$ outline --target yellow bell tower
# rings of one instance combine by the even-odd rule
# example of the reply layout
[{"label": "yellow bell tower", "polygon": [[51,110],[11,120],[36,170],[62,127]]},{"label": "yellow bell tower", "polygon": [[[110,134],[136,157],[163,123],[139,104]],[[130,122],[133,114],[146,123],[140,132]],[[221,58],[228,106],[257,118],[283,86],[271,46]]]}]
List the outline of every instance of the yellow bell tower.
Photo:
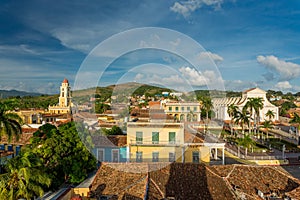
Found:
[{"label": "yellow bell tower", "polygon": [[71,95],[69,83],[67,79],[64,79],[62,83],[60,88],[59,105],[61,107],[67,107],[71,105]]},{"label": "yellow bell tower", "polygon": [[71,88],[67,79],[64,79],[60,87],[60,93],[58,105],[50,106],[50,104],[48,109],[50,114],[65,114],[69,113],[72,114],[72,109],[73,105],[71,99],[72,99],[71,92]]}]

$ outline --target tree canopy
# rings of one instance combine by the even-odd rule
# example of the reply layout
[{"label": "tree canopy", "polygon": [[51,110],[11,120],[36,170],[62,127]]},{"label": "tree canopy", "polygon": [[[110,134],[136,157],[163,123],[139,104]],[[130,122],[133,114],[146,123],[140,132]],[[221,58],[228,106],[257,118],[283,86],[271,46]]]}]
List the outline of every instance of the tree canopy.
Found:
[{"label": "tree canopy", "polygon": [[51,188],[56,188],[63,183],[78,183],[84,180],[87,176],[89,172],[93,171],[96,167],[96,160],[93,156],[88,150],[82,142],[75,126],[74,122],[70,122],[61,126],[57,128],[54,126],[47,124],[41,126],[31,139],[31,144],[25,151],[30,153],[36,155],[41,158],[47,173],[49,173],[52,180]]}]

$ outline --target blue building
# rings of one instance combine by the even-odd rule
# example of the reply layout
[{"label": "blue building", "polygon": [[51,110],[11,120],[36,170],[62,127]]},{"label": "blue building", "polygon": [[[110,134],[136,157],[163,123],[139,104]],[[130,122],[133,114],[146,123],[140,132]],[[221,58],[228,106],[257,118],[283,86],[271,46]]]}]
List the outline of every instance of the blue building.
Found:
[{"label": "blue building", "polygon": [[99,162],[126,162],[127,160],[127,139],[126,135],[113,135],[109,136],[92,136],[94,145],[93,153]]}]

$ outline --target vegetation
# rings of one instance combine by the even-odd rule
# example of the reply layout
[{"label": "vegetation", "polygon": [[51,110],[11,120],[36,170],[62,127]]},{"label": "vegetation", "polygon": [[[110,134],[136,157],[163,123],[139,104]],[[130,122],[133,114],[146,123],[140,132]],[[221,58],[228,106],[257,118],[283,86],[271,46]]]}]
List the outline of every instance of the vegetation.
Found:
[{"label": "vegetation", "polygon": [[243,109],[247,109],[249,111],[250,115],[251,118],[253,115],[253,110],[254,112],[254,122],[256,127],[258,127],[258,124],[260,121],[259,117],[260,109],[264,108],[263,107],[263,99],[261,98],[249,98]]},{"label": "vegetation", "polygon": [[22,134],[21,123],[22,123],[22,119],[16,114],[7,112],[7,108],[5,104],[1,103],[0,104],[0,138],[4,135],[6,135],[8,139],[9,143],[11,141],[14,136],[18,141],[20,135]]},{"label": "vegetation", "polygon": [[9,160],[5,167],[7,172],[3,174],[1,174],[0,179],[0,199],[6,199],[13,200],[22,198],[31,199],[36,196],[42,196],[44,193],[44,189],[50,186],[51,180],[47,174],[40,158],[33,154],[27,152],[14,158]]},{"label": "vegetation", "polygon": [[274,128],[274,127],[271,121],[264,121],[263,126],[262,124],[262,129],[263,127],[266,131],[266,135],[267,141],[269,137],[269,133],[268,135],[270,129]]},{"label": "vegetation", "polygon": [[234,116],[234,120],[236,124],[240,124],[242,129],[242,134],[245,135],[245,126],[246,124],[249,129],[250,120],[250,116],[249,113],[246,109],[242,109],[242,111],[238,110]]},{"label": "vegetation", "polygon": [[281,105],[280,114],[282,116],[286,115],[288,110],[292,108],[296,108],[297,106],[292,102],[288,101],[286,102],[285,102]]},{"label": "vegetation", "polygon": [[102,128],[101,130],[103,131],[101,132],[105,134],[103,135],[122,135],[124,134],[121,128],[117,126],[114,126],[110,129]]},{"label": "vegetation", "polygon": [[[80,139],[83,138],[87,143],[91,142],[90,136],[86,133],[82,133],[78,134],[74,123],[70,122],[57,128],[55,126],[48,124],[41,126],[38,131],[36,131],[31,139],[30,144],[24,149],[22,151],[20,155],[9,160],[9,161],[5,166],[7,173],[1,175],[0,184],[0,195],[0,199],[10,199],[25,198],[29,199],[35,196],[41,196],[45,190],[57,189],[61,184],[65,183],[74,184],[79,183],[85,179],[90,172],[96,169],[96,160],[90,153]],[[90,143],[86,146],[92,146]]]},{"label": "vegetation", "polygon": [[0,103],[1,102],[6,105],[8,110],[28,109],[33,108],[45,109],[48,108],[49,105],[56,105],[58,101],[58,95],[49,95],[51,96],[45,95],[40,95],[42,96],[38,96],[32,97],[33,96],[16,97],[12,97],[4,99],[0,99]]},{"label": "vegetation", "polygon": [[104,113],[106,111],[111,109],[111,107],[107,104],[100,102],[102,101],[96,100],[95,105],[95,113],[100,114]]}]

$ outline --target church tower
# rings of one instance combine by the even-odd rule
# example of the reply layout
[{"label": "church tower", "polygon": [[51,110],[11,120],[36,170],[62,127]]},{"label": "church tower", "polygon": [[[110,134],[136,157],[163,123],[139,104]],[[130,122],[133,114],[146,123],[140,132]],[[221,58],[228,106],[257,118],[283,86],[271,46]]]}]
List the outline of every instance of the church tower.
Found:
[{"label": "church tower", "polygon": [[71,93],[69,83],[67,79],[64,79],[60,87],[59,105],[61,107],[66,107],[71,106]]},{"label": "church tower", "polygon": [[68,113],[72,114],[72,109],[73,105],[71,100],[72,98],[71,93],[71,89],[69,83],[67,79],[64,79],[60,87],[60,93],[58,105],[50,106],[50,104],[48,109],[50,114],[66,114]]}]

